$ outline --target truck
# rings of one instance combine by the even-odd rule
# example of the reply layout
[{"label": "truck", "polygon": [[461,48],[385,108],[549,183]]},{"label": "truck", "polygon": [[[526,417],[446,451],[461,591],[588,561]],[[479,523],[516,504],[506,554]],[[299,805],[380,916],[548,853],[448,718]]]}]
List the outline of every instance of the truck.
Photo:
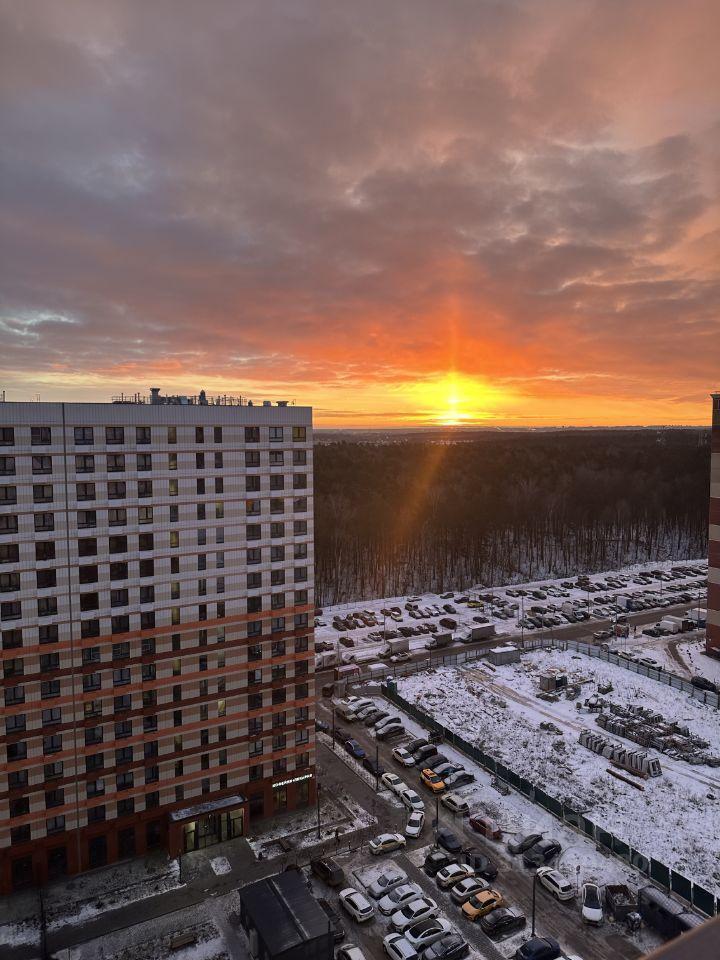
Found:
[{"label": "truck", "polygon": [[471,627],[470,632],[467,636],[462,637],[461,640],[465,643],[477,642],[483,640],[493,638],[496,634],[496,629],[494,624],[485,624],[482,625]]},{"label": "truck", "polygon": [[661,620],[658,625],[660,628],[672,634],[676,634],[682,632],[682,621],[678,622],[678,618],[672,618],[668,617]]},{"label": "truck", "polygon": [[431,650],[444,648],[450,645],[453,639],[452,632],[436,633],[425,643],[425,648]]},{"label": "truck", "polygon": [[403,637],[399,637],[397,638],[388,640],[384,649],[380,654],[381,658],[388,658],[402,652],[407,653],[409,652],[409,638]]},{"label": "truck", "polygon": [[315,654],[315,669],[318,670],[326,670],[325,669],[337,666],[337,653],[333,650],[331,651],[326,651]]}]

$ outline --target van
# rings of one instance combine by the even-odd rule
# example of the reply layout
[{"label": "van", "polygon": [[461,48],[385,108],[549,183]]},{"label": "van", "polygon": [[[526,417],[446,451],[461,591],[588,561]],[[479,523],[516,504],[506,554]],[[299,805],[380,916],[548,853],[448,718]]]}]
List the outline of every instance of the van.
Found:
[{"label": "van", "polygon": [[345,876],[342,867],[335,861],[328,857],[311,860],[310,865],[312,873],[324,881],[328,886],[335,887],[341,886],[345,881]]},{"label": "van", "polygon": [[344,720],[348,722],[353,722],[356,718],[356,714],[351,706],[345,702],[341,701],[336,703],[334,708],[336,715],[340,716]]}]

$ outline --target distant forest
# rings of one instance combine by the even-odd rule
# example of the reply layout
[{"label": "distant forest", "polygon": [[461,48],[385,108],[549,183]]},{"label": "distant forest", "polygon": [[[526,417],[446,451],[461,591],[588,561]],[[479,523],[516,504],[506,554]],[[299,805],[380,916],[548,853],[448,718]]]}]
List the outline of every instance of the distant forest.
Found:
[{"label": "distant forest", "polygon": [[604,570],[639,561],[704,556],[707,551],[710,449],[709,432],[689,429],[641,430],[581,430],[476,434],[473,439],[410,437],[389,442],[319,442],[315,448],[315,509],[316,574],[319,605],[380,596],[394,596],[426,590],[465,589],[476,583],[491,585],[516,580]]}]

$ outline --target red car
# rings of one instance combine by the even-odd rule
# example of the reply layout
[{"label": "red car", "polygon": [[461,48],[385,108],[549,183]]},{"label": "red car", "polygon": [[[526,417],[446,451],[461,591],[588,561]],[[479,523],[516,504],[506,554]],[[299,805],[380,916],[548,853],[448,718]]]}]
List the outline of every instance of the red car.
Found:
[{"label": "red car", "polygon": [[469,818],[469,822],[472,828],[477,832],[489,839],[496,840],[500,840],[502,836],[502,831],[496,822],[490,818],[479,814],[474,814]]}]

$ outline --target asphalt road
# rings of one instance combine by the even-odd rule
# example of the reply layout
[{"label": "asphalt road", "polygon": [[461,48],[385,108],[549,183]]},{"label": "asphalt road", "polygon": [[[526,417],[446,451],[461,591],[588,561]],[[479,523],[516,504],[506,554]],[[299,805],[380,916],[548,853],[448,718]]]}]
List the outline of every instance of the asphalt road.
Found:
[{"label": "asphalt road", "polygon": [[[577,902],[561,903],[538,886],[536,892],[536,920],[539,932],[554,935],[567,952],[578,954],[584,960],[633,960],[642,955],[634,943],[622,934],[621,928],[609,923],[597,930],[584,927],[581,922]],[[441,826],[450,828],[463,837],[463,841],[479,848],[498,864],[500,870],[496,885],[511,905],[519,908],[529,920],[525,933],[529,935],[532,910],[532,875],[522,867],[522,858],[509,856],[502,844],[487,840],[474,832],[462,818],[455,817],[439,804],[439,818]],[[391,757],[392,744],[378,743],[362,723],[343,724],[364,747],[369,756],[375,756],[376,744],[381,763],[386,769],[396,772],[426,800],[426,825],[422,837],[407,846],[424,846],[432,842],[431,822],[434,817],[434,802],[419,784],[417,768],[401,768]],[[412,865],[406,856],[400,854],[393,857],[411,877],[413,881],[420,883],[430,896],[446,907],[447,916],[477,949],[490,958],[504,954],[500,943],[498,951],[477,925],[464,922],[459,910],[450,900],[448,895],[439,890],[433,880]],[[328,703],[319,701],[318,713],[327,719],[331,717]],[[368,947],[372,940],[372,930],[367,930]],[[381,822],[382,829],[398,829],[395,824],[384,827]]]}]

